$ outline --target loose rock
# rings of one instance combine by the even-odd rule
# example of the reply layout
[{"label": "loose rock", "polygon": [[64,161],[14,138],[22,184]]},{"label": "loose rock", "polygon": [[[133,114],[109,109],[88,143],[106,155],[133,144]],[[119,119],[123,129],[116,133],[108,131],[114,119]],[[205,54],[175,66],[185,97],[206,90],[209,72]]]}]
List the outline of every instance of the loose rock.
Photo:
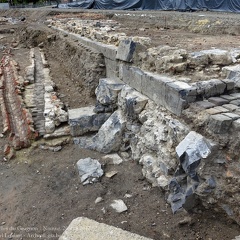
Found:
[{"label": "loose rock", "polygon": [[81,177],[81,181],[83,184],[83,185],[96,182],[103,174],[103,170],[101,169],[101,165],[98,161],[98,160],[90,158],[84,158],[86,159],[81,159],[77,162],[77,166],[79,173],[79,174]]},{"label": "loose rock", "polygon": [[124,201],[120,199],[118,200],[114,200],[112,204],[110,205],[116,212],[121,213],[127,211],[128,209],[124,202],[122,202]]}]

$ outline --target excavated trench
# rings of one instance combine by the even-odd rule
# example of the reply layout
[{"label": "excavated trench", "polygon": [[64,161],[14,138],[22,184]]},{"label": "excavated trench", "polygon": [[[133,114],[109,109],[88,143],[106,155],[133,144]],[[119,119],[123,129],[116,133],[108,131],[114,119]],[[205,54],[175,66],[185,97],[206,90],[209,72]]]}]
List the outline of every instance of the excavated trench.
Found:
[{"label": "excavated trench", "polygon": [[[125,46],[118,42],[115,47],[106,45],[100,33],[96,36],[101,40],[89,39],[73,30],[74,22],[65,29],[56,24],[48,28],[49,18],[46,24],[40,23],[21,25],[10,34],[3,31],[4,36],[2,44],[8,48],[12,48],[12,56],[5,50],[2,62],[1,85],[1,103],[4,126],[2,144],[4,143],[4,162],[1,166],[2,176],[9,175],[8,169],[17,172],[16,163],[21,164],[20,168],[31,180],[25,179],[17,173],[20,182],[18,193],[13,179],[10,175],[10,187],[3,191],[4,197],[1,203],[5,208],[2,220],[3,229],[7,237],[11,232],[11,225],[14,232],[24,239],[31,239],[32,235],[26,233],[25,228],[29,227],[31,232],[35,236],[58,238],[73,218],[80,216],[87,216],[99,221],[108,223],[153,239],[233,239],[239,232],[238,184],[239,184],[237,154],[230,144],[238,145],[236,129],[239,128],[237,109],[218,109],[225,104],[239,106],[226,99],[238,100],[239,90],[233,86],[233,81],[216,80],[222,73],[223,63],[213,57],[204,67],[205,57],[198,71],[202,77],[206,68],[210,71],[202,80],[203,84],[198,86],[196,80],[188,81],[194,74],[196,62],[187,63],[188,52],[177,49],[148,48],[144,45],[149,37],[145,36],[133,40],[140,41],[134,54],[135,62],[121,56],[125,51]],[[100,159],[106,173],[117,169],[117,174],[110,178],[104,177],[96,186],[82,186],[75,168],[76,159],[90,157]],[[34,205],[33,215],[24,203],[25,214],[18,213],[14,217],[9,217],[13,212],[8,213],[6,201],[11,190],[14,197],[22,193],[24,197],[38,194],[34,190],[39,180],[40,189],[44,192],[39,202],[35,196],[30,197],[29,204]],[[108,206],[113,198],[123,198],[128,192],[130,197],[124,197],[129,210],[121,215],[112,212]],[[166,58],[166,51],[171,59],[165,65],[164,73],[169,73],[166,79],[161,76],[163,69],[157,67],[162,64],[151,57],[158,51]],[[123,160],[123,166],[114,166],[102,157],[113,152],[118,153]],[[59,206],[53,206],[49,222],[45,225],[39,211],[51,208],[52,201],[56,201]],[[20,198],[9,203],[9,209],[14,209],[25,200]],[[105,200],[99,206],[93,203],[99,195]],[[59,200],[64,194],[66,190],[73,200],[63,197],[63,203]],[[224,121],[214,115],[226,113]],[[36,176],[24,170],[25,163]],[[21,231],[17,226],[23,226],[22,220],[28,222]],[[186,74],[181,72],[186,66],[191,70]],[[65,166],[66,157],[73,159]],[[62,23],[68,23],[67,17],[63,17]],[[224,61],[228,64],[229,58],[224,55]],[[101,24],[101,16],[94,15]],[[7,179],[2,179],[3,185],[8,183]],[[31,145],[31,148],[14,151]],[[235,60],[240,60],[238,51]],[[79,214],[75,213],[74,208],[80,210]],[[142,174],[150,184],[144,182]],[[144,221],[137,223],[142,216]],[[222,104],[213,104],[221,100]],[[175,227],[179,228],[179,232],[175,232]],[[46,195],[47,204],[43,203]],[[209,223],[214,225],[209,230]],[[116,41],[112,36],[110,41]],[[58,216],[59,208],[62,213]],[[178,212],[175,216],[171,212]],[[31,218],[35,220],[30,224]],[[137,80],[141,81],[140,87]],[[29,187],[34,189],[29,192]],[[80,197],[79,190],[83,193]],[[70,172],[64,172],[69,168]]]}]

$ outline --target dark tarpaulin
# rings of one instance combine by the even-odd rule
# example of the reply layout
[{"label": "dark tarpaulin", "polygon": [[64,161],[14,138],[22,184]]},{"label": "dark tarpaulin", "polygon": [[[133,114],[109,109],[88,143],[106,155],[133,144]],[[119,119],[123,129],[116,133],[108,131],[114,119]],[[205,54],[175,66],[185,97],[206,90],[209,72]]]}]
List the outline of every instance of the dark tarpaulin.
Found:
[{"label": "dark tarpaulin", "polygon": [[128,10],[179,10],[183,11],[196,10],[200,10],[205,9],[215,11],[236,12],[240,12],[240,0],[84,0],[80,1],[66,4],[60,4],[60,7],[64,5],[68,7],[76,7],[88,9],[92,8],[97,9],[105,9]]},{"label": "dark tarpaulin", "polygon": [[93,8],[98,9],[111,9],[122,10],[122,9],[126,10],[131,9],[136,9],[140,10],[144,9],[142,8],[144,0],[95,0],[94,3]]},{"label": "dark tarpaulin", "polygon": [[78,1],[70,3],[64,4],[59,4],[59,6],[57,7],[62,8],[75,8],[90,9],[92,8],[95,1],[93,0],[84,0],[82,1]]}]

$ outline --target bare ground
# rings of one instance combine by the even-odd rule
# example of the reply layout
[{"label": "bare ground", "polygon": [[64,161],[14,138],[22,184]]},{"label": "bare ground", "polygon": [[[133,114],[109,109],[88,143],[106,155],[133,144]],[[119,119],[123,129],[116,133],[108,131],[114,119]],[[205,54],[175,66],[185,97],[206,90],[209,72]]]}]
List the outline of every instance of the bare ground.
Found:
[{"label": "bare ground", "polygon": [[[22,150],[18,153],[16,158],[8,162],[3,162],[3,147],[6,140],[4,136],[0,141],[0,199],[0,239],[34,239],[38,238],[45,239],[57,239],[74,218],[83,216],[128,230],[135,233],[158,240],[167,239],[232,239],[240,234],[240,227],[229,219],[222,213],[218,213],[211,209],[204,209],[200,204],[192,211],[187,214],[183,212],[173,215],[169,206],[166,202],[164,194],[157,188],[152,188],[143,178],[141,172],[141,166],[131,160],[118,166],[108,164],[101,159],[102,155],[96,152],[79,149],[76,145],[69,143],[58,153],[40,149],[35,142],[31,148]],[[159,30],[149,27],[149,21],[145,22],[146,36],[155,36],[161,44],[169,43],[170,45],[181,44],[185,46],[189,42],[188,46],[193,49],[208,48],[212,46],[225,47],[232,47],[238,45],[239,36],[225,35],[216,38],[216,32],[212,35],[205,35],[190,33],[185,30],[173,29],[165,29]],[[87,157],[92,157],[100,160],[104,167],[104,171],[117,170],[117,175],[110,179],[104,176],[101,181],[92,185],[82,186],[75,165],[78,160]],[[0,40],[0,46],[4,45],[8,47],[18,40],[17,35],[4,33],[3,29],[20,28],[28,24],[35,24],[36,28],[44,21],[47,13],[40,12],[36,13],[15,11],[10,14],[14,17],[28,16],[26,21],[17,25],[7,25],[1,26],[2,32],[0,36],[5,37]],[[57,84],[59,93],[65,95],[64,101],[79,93],[71,84],[66,92],[66,82],[68,82],[68,76],[58,68],[58,63],[53,59],[48,59],[52,72],[53,81]],[[20,45],[13,52],[15,59],[19,62],[22,70],[28,63],[28,49]],[[128,211],[121,214],[115,213],[109,206],[113,199],[123,199],[128,207]],[[140,33],[132,26],[137,23],[120,17],[123,27],[132,34],[132,28],[138,34]],[[91,98],[79,101],[79,107],[94,100]],[[186,216],[190,216],[192,220],[183,225],[179,224]],[[105,200],[95,205],[95,198],[102,196]],[[89,18],[100,17],[91,13],[87,13]],[[132,198],[124,198],[126,193],[131,194]],[[36,18],[37,22],[32,21]]]}]

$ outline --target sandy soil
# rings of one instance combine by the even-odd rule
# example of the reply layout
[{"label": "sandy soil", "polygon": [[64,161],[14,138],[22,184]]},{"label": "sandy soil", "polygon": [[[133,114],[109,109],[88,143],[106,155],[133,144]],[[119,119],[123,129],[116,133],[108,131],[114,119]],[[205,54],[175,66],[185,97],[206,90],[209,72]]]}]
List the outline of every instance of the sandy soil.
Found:
[{"label": "sandy soil", "polygon": [[[156,240],[169,239],[202,239],[206,240],[221,239],[232,239],[240,234],[240,228],[223,214],[215,212],[214,209],[204,209],[200,204],[192,211],[188,213],[183,212],[173,215],[169,206],[166,202],[164,194],[157,188],[152,188],[141,175],[141,166],[131,160],[117,166],[109,164],[101,159],[102,155],[98,153],[80,149],[71,143],[65,145],[61,151],[56,152],[40,149],[37,141],[30,149],[24,149],[17,153],[17,157],[9,162],[3,162],[3,147],[6,141],[4,136],[0,141],[0,239],[57,239],[74,218],[83,216],[122,228]],[[146,21],[144,35],[153,36],[162,44],[168,43],[172,45],[181,44],[193,49],[209,48],[213,46],[224,47],[238,46],[239,36],[223,35],[219,38],[214,35],[206,35],[196,34],[177,29],[161,29],[149,27],[149,21]],[[117,175],[110,179],[104,176],[99,182],[92,185],[82,186],[75,165],[78,160],[87,157],[99,159],[103,166],[105,172],[113,170],[118,171]],[[1,25],[0,30],[1,35],[0,46],[8,47],[18,40],[17,35],[4,33],[6,29],[19,28],[32,24],[36,27],[42,24],[48,12],[31,13],[31,11],[15,12],[10,13],[13,17],[28,16],[26,21],[15,25]],[[58,71],[58,63],[53,59],[49,59],[53,79],[58,87],[59,94],[65,94],[67,99],[76,94],[77,90],[72,86],[67,93],[63,87],[68,77],[63,71]],[[15,58],[19,63],[22,70],[28,63],[28,49],[19,44],[13,52]],[[115,213],[109,206],[114,199],[123,199],[128,207],[128,211],[121,214]],[[132,34],[132,29],[139,34],[134,21],[118,17],[119,22],[121,22],[123,28]],[[90,12],[87,17],[92,18],[103,18],[99,14],[95,15]],[[103,197],[104,201],[95,204],[96,197]],[[192,218],[185,224],[179,224],[186,217]],[[133,196],[129,198],[124,198],[126,193]],[[86,100],[79,103],[79,107],[85,104]],[[0,124],[0,133],[3,128]],[[64,11],[65,16],[69,15]],[[3,11],[2,15],[7,14]],[[86,13],[83,17],[86,18]]]}]

